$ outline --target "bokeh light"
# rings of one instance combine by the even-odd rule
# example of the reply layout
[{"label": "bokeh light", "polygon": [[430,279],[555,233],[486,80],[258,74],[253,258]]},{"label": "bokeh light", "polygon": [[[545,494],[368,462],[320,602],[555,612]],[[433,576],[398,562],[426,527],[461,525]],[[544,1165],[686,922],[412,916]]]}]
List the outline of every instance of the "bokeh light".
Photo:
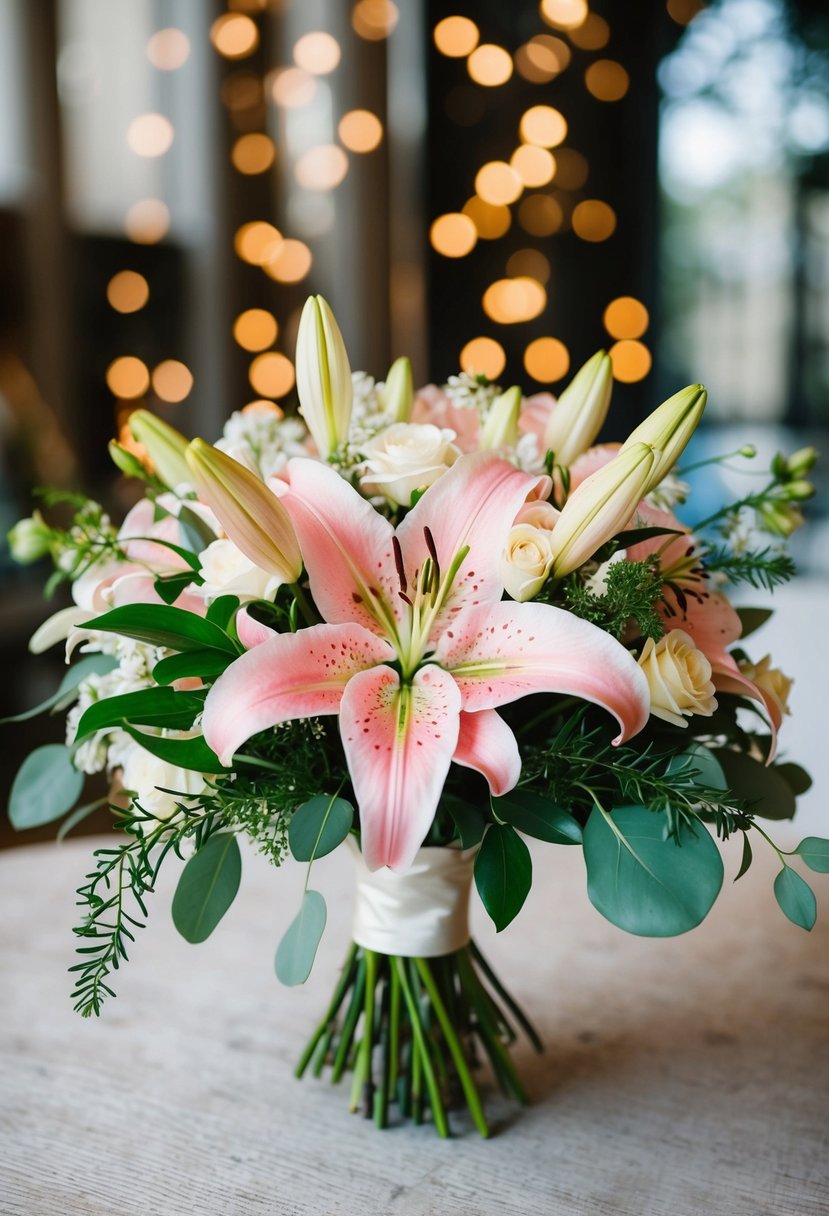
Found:
[{"label": "bokeh light", "polygon": [[676,23],[684,26],[689,24],[705,6],[704,0],[667,0],[667,12]]},{"label": "bokeh light", "polygon": [[462,58],[471,54],[479,44],[479,31],[475,22],[465,16],[449,16],[436,24],[433,35],[436,47],[444,55],[448,57]]},{"label": "bokeh light", "polygon": [[536,279],[524,276],[498,280],[489,286],[485,291],[482,302],[484,311],[490,319],[500,324],[510,324],[529,321],[540,315],[546,306],[547,298],[545,289]]},{"label": "bokeh light", "polygon": [[589,170],[588,163],[584,155],[574,149],[568,148],[558,148],[555,153],[556,167],[555,184],[564,190],[578,190],[584,185],[587,179]]},{"label": "bokeh light", "polygon": [[554,337],[542,337],[530,342],[524,352],[524,366],[528,374],[538,382],[547,384],[556,382],[566,376],[570,365],[570,358],[568,350],[564,343]]},{"label": "bokeh light", "polygon": [[600,200],[588,199],[577,204],[572,215],[572,227],[577,236],[588,242],[600,242],[609,238],[615,232],[617,220],[613,208],[608,204]]},{"label": "bokeh light", "polygon": [[520,176],[510,165],[502,161],[491,161],[481,167],[475,177],[475,188],[478,196],[488,203],[498,205],[504,205],[514,202],[521,194],[523,188]]},{"label": "bokeh light", "polygon": [[343,149],[332,143],[309,148],[297,161],[294,169],[297,182],[305,189],[316,191],[324,191],[333,189],[341,183],[348,171],[348,158]]},{"label": "bokeh light", "polygon": [[254,175],[262,173],[268,170],[274,162],[275,156],[275,145],[269,136],[263,133],[254,132],[242,136],[237,139],[232,148],[231,157],[234,167],[240,172],[246,175]]},{"label": "bokeh light", "polygon": [[190,42],[186,34],[180,29],[171,27],[159,30],[151,36],[147,43],[146,52],[150,63],[159,70],[172,71],[182,67],[189,57],[190,51]]},{"label": "bokeh light", "polygon": [[303,241],[289,238],[282,241],[275,252],[263,263],[262,268],[275,281],[286,283],[300,282],[309,273],[312,263],[312,252]]},{"label": "bokeh light", "polygon": [[598,59],[586,69],[584,78],[587,89],[598,101],[613,102],[620,100],[627,93],[630,83],[629,74],[623,66],[614,60],[608,59]]},{"label": "bokeh light", "polygon": [[359,0],[352,12],[352,26],[358,35],[367,41],[381,41],[390,35],[398,23],[400,14],[397,5],[390,0]]},{"label": "bokeh light", "polygon": [[275,317],[268,310],[257,308],[252,308],[246,310],[238,315],[233,325],[233,336],[235,340],[242,348],[251,352],[258,352],[266,349],[275,342],[278,332],[278,325]]},{"label": "bokeh light", "polygon": [[610,36],[610,28],[606,20],[596,13],[589,12],[582,24],[570,31],[568,35],[572,43],[579,48],[585,50],[597,50],[606,46]]},{"label": "bokeh light", "polygon": [[563,29],[574,29],[578,27],[586,20],[588,13],[588,7],[587,0],[541,0],[540,8],[541,16],[550,24]]},{"label": "bokeh light", "polygon": [[314,76],[303,70],[295,67],[279,70],[272,76],[270,89],[271,95],[275,103],[287,109],[299,108],[308,104],[313,100],[317,89],[317,82]]},{"label": "bokeh light", "polygon": [[523,77],[532,83],[546,83],[568,66],[571,58],[571,51],[564,41],[556,36],[546,35],[537,35],[517,50],[515,57],[516,68]]},{"label": "bokeh light", "polygon": [[460,353],[459,360],[460,366],[463,371],[474,375],[483,375],[493,381],[501,374],[506,364],[506,356],[502,345],[492,338],[481,336],[473,339],[466,343]]},{"label": "bokeh light", "polygon": [[329,33],[322,31],[314,31],[304,35],[298,40],[293,49],[293,59],[298,68],[314,75],[325,75],[333,72],[340,62],[341,50],[338,41]]},{"label": "bokeh light", "polygon": [[137,117],[130,123],[127,133],[127,144],[134,154],[147,158],[154,158],[165,154],[172,145],[174,138],[174,129],[170,120],[160,113],[146,113]]},{"label": "bokeh light", "polygon": [[132,356],[122,356],[111,362],[106,371],[106,383],[110,390],[116,397],[128,400],[143,396],[146,392],[150,385],[150,374],[146,364],[139,358]]},{"label": "bokeh light", "polygon": [[523,114],[520,123],[520,137],[526,143],[551,148],[561,144],[566,137],[568,128],[564,116],[556,109],[547,105],[538,105],[530,108]]},{"label": "bokeh light", "polygon": [[294,385],[295,373],[293,364],[285,355],[278,352],[267,352],[257,356],[252,362],[249,369],[249,378],[252,388],[262,397],[280,397],[288,393]]},{"label": "bokeh light", "polygon": [[615,343],[608,352],[612,365],[612,372],[615,379],[624,383],[632,383],[642,380],[650,371],[652,364],[652,357],[647,347],[639,341],[625,339]]},{"label": "bokeh light", "polygon": [[472,52],[467,61],[467,68],[470,76],[476,83],[485,87],[495,87],[503,84],[510,79],[513,71],[513,63],[511,55],[503,48],[495,44],[481,44]]},{"label": "bokeh light", "polygon": [[497,205],[489,203],[477,196],[473,196],[463,207],[463,213],[473,221],[479,237],[490,241],[504,236],[511,226],[512,218],[509,207],[505,205]]},{"label": "bokeh light", "polygon": [[552,154],[545,148],[530,144],[523,144],[516,149],[511,158],[510,165],[518,175],[523,186],[535,188],[548,184],[556,174],[556,161]]},{"label": "bokeh light", "polygon": [[246,57],[255,51],[259,43],[259,31],[254,21],[248,15],[229,13],[225,13],[215,20],[210,29],[210,39],[215,49],[225,58],[236,59]]},{"label": "bokeh light", "polygon": [[193,386],[193,375],[185,364],[177,360],[169,359],[163,361],[157,365],[152,374],[152,386],[155,393],[161,400],[173,404],[179,403],[188,396]]},{"label": "bokeh light", "polygon": [[354,109],[343,115],[338,125],[338,135],[345,147],[356,153],[369,153],[379,146],[383,138],[383,125],[379,118],[371,111],[363,109]]},{"label": "bokeh light", "polygon": [[551,235],[561,229],[564,217],[562,208],[558,200],[549,195],[543,194],[533,194],[521,201],[518,213],[519,222],[525,231],[535,236],[546,236]]},{"label": "bokeh light", "polygon": [[127,237],[136,244],[154,244],[162,240],[169,230],[170,222],[169,208],[162,200],[155,198],[146,198],[138,201],[130,206],[125,217],[124,226]]},{"label": "bokeh light", "polygon": [[430,227],[430,241],[434,249],[445,257],[460,258],[471,252],[477,242],[478,234],[474,221],[468,215],[461,213],[447,213],[437,218]]},{"label": "bokeh light", "polygon": [[551,266],[548,258],[539,250],[531,248],[524,248],[516,251],[509,258],[506,264],[506,271],[509,276],[516,277],[529,277],[536,280],[542,284],[546,284],[549,280],[551,272]]},{"label": "bokeh light", "polygon": [[107,299],[111,307],[119,313],[126,314],[138,311],[145,306],[149,298],[149,284],[144,276],[132,270],[124,270],[115,274],[108,282],[106,291]]},{"label": "bokeh light", "polygon": [[253,265],[262,265],[277,254],[283,243],[282,234],[270,223],[263,221],[254,221],[242,225],[236,232],[234,238],[234,249],[240,259]]},{"label": "bokeh light", "polygon": [[606,308],[603,317],[603,323],[609,334],[616,339],[638,339],[646,332],[649,322],[648,309],[638,300],[630,295],[613,299]]}]

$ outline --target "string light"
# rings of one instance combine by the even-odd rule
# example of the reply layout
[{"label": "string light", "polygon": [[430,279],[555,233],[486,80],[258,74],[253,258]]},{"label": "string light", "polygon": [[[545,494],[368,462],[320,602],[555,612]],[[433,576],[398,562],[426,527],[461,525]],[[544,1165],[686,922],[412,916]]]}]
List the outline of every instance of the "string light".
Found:
[{"label": "string light", "polygon": [[511,55],[503,48],[495,44],[481,44],[469,56],[467,63],[467,69],[471,78],[478,84],[487,87],[496,87],[502,85],[511,77],[513,70],[513,63]]},{"label": "string light", "polygon": [[232,163],[237,170],[246,175],[256,175],[266,171],[273,165],[275,157],[275,146],[270,137],[262,133],[250,133],[239,137],[234,144],[231,153]]},{"label": "string light", "polygon": [[143,396],[149,387],[150,383],[150,375],[146,364],[139,358],[132,356],[122,356],[111,362],[106,371],[106,382],[110,390],[116,397],[128,400]]},{"label": "string light", "polygon": [[577,28],[586,20],[588,13],[588,6],[586,0],[541,0],[540,11],[543,18],[550,24],[568,30]]},{"label": "string light", "polygon": [[159,199],[150,198],[136,201],[127,211],[124,226],[127,237],[136,244],[153,244],[158,242],[168,233],[170,222],[170,212],[165,203]]},{"label": "string light", "polygon": [[371,111],[363,109],[355,109],[344,114],[338,125],[338,135],[345,147],[356,153],[368,153],[376,149],[383,140],[383,125],[379,118]]},{"label": "string light", "polygon": [[173,404],[177,404],[186,398],[192,389],[193,383],[193,378],[192,374],[185,364],[176,360],[170,359],[163,361],[157,365],[152,374],[152,386],[155,393],[161,400]]},{"label": "string light", "polygon": [[605,309],[603,322],[609,334],[616,339],[638,339],[645,333],[649,324],[649,316],[647,308],[636,297],[624,296],[612,300]]},{"label": "string light", "polygon": [[340,62],[341,50],[338,41],[329,33],[322,31],[314,31],[304,35],[298,40],[293,49],[294,62],[300,69],[314,75],[325,75],[333,72]]},{"label": "string light", "polygon": [[435,44],[438,50],[445,56],[455,58],[464,58],[471,54],[479,44],[479,31],[475,22],[464,16],[450,16],[440,21],[435,27],[433,34]]},{"label": "string light", "polygon": [[297,160],[294,171],[298,183],[306,189],[316,191],[325,191],[333,189],[341,183],[348,170],[348,157],[341,147],[331,144],[325,144],[310,148]]},{"label": "string light", "polygon": [[251,352],[263,351],[275,342],[278,332],[278,324],[274,316],[265,309],[253,308],[244,311],[237,316],[233,328],[233,336],[235,340],[242,348]]},{"label": "string light", "polygon": [[477,194],[487,203],[498,205],[504,205],[514,202],[522,193],[522,183],[517,171],[504,161],[491,161],[481,167],[476,175],[475,186]]},{"label": "string light", "polygon": [[518,147],[511,157],[510,164],[518,175],[523,186],[536,188],[548,184],[556,174],[556,161],[552,154],[546,149],[535,145],[525,144]]},{"label": "string light", "polygon": [[509,206],[490,204],[478,196],[474,196],[463,206],[463,213],[471,219],[475,226],[479,238],[490,240],[497,239],[506,234],[511,225],[512,218]]},{"label": "string light", "polygon": [[259,31],[254,21],[248,16],[242,14],[226,13],[216,19],[210,29],[210,39],[217,52],[227,59],[237,59],[245,57],[253,53],[259,44]]},{"label": "string light", "polygon": [[524,366],[527,372],[532,378],[541,383],[552,383],[566,377],[570,364],[570,357],[566,346],[560,340],[550,337],[542,337],[530,342],[524,353]]},{"label": "string light", "polygon": [[282,241],[278,248],[262,265],[262,269],[275,281],[286,283],[292,283],[300,281],[308,275],[313,261],[311,251],[302,241],[288,238]]},{"label": "string light", "polygon": [[262,397],[280,397],[288,393],[294,385],[295,373],[293,364],[285,355],[278,352],[267,352],[257,356],[252,362],[249,369],[249,378],[252,388]]},{"label": "string light", "polygon": [[547,148],[551,148],[561,144],[566,137],[568,128],[564,116],[556,109],[547,105],[538,105],[530,108],[522,115],[519,128],[523,142]]},{"label": "string light", "polygon": [[159,157],[168,151],[174,141],[174,129],[170,120],[160,113],[147,113],[137,117],[130,123],[127,133],[127,144],[134,154],[147,158]]},{"label": "string light", "polygon": [[506,357],[503,347],[494,339],[482,336],[473,339],[466,343],[460,353],[459,360],[460,366],[463,371],[474,375],[483,375],[493,381],[501,374],[506,364]]},{"label": "string light", "polygon": [[652,358],[649,350],[639,341],[626,339],[615,342],[608,353],[611,360],[613,377],[617,380],[624,383],[632,383],[642,380],[650,371],[652,364]]},{"label": "string light", "polygon": [[399,10],[392,0],[359,0],[352,12],[352,26],[358,35],[367,41],[381,41],[390,35],[399,21]]},{"label": "string light", "polygon": [[274,257],[284,243],[281,233],[272,224],[262,221],[254,221],[242,225],[234,235],[234,249],[241,260],[254,265],[262,265]]},{"label": "string light", "polygon": [[146,51],[150,63],[159,70],[168,71],[177,70],[186,62],[190,54],[190,42],[187,36],[182,30],[175,28],[165,28],[154,33],[148,41]]},{"label": "string light", "polygon": [[500,324],[512,324],[531,320],[538,316],[546,306],[547,298],[545,288],[534,278],[521,276],[513,278],[501,279],[490,285],[485,291],[482,302],[484,311],[488,317]]},{"label": "string light", "polygon": [[577,236],[588,242],[600,242],[609,238],[615,230],[617,221],[613,208],[608,204],[599,200],[589,199],[578,203],[573,212],[572,219],[572,227]]},{"label": "string light", "polygon": [[478,234],[475,224],[468,215],[461,213],[447,213],[437,218],[430,227],[430,241],[434,249],[445,257],[460,258],[471,252],[477,242]]},{"label": "string light", "polygon": [[616,61],[608,59],[598,59],[586,69],[584,78],[587,89],[596,99],[607,102],[614,102],[620,100],[627,93],[630,83],[630,78],[624,67]]},{"label": "string light", "polygon": [[141,310],[149,299],[149,288],[146,278],[137,272],[130,270],[123,270],[114,275],[110,280],[107,286],[106,293],[108,301],[112,308],[121,314],[128,314]]}]

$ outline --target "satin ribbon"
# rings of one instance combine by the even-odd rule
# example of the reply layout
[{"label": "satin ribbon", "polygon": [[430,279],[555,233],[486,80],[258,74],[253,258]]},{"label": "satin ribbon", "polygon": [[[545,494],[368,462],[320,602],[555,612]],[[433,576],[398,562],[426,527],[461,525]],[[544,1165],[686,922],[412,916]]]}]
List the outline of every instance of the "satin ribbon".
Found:
[{"label": "satin ribbon", "polygon": [[476,849],[465,850],[439,847],[424,847],[419,850],[410,868],[403,874],[384,868],[371,872],[367,869],[353,839],[349,838],[357,869],[357,884],[352,937],[358,946],[384,954],[411,957],[436,957],[454,952],[469,943],[469,900]]}]

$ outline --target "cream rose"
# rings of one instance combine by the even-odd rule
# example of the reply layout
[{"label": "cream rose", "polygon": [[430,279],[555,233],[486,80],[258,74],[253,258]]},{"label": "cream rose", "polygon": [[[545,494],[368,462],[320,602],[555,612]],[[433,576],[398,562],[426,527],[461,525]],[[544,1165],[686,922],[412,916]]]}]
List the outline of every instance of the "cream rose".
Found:
[{"label": "cream rose", "polygon": [[773,700],[779,709],[781,714],[791,714],[788,699],[794,681],[783,673],[781,669],[771,667],[771,656],[767,655],[756,666],[744,661],[739,664],[741,672],[756,684],[759,689]]},{"label": "cream rose", "polygon": [[685,717],[695,714],[711,717],[717,706],[714,686],[711,679],[712,671],[709,661],[695,645],[691,637],[682,630],[673,629],[656,643],[650,637],[646,642],[638,661],[647,678],[651,700],[650,711],[652,715],[678,726],[688,726]]},{"label": "cream rose", "polygon": [[220,539],[211,543],[200,555],[200,572],[205,582],[198,590],[208,601],[224,594],[237,595],[242,601],[257,599],[271,599],[280,584],[279,578],[259,568],[228,539]]},{"label": "cream rose", "polygon": [[[178,767],[155,756],[137,743],[125,752],[122,762],[122,787],[135,795],[134,799],[143,811],[159,820],[169,820],[176,812],[178,802],[187,803],[203,791],[206,783],[202,774]],[[180,797],[170,794],[166,790],[176,791]]]},{"label": "cream rose", "polygon": [[361,483],[364,489],[382,494],[392,502],[405,507],[410,505],[413,492],[430,487],[458,458],[460,451],[452,442],[456,436],[454,431],[429,424],[395,423],[380,432],[366,444],[363,450],[366,458]]},{"label": "cream rose", "polygon": [[528,524],[545,531],[552,531],[560,515],[560,511],[547,501],[537,499],[528,501],[523,505],[515,519],[514,524]]},{"label": "cream rose", "polygon": [[500,562],[500,578],[506,590],[513,600],[524,602],[537,595],[550,573],[553,558],[548,531],[528,523],[521,523],[512,526]]}]

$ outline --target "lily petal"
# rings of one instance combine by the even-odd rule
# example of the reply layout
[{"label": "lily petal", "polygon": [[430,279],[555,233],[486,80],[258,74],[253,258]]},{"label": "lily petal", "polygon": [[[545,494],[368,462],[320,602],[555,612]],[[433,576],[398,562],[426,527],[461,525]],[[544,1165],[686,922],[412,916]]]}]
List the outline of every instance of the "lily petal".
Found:
[{"label": "lily petal", "polygon": [[360,811],[361,843],[364,862],[371,871],[385,865],[399,872],[409,867],[431,824],[458,739],[460,695],[451,675],[430,663],[418,671],[410,684],[402,685],[396,670],[383,665],[356,675],[346,686],[340,709],[340,727],[346,756]]},{"label": "lily petal", "polygon": [[453,674],[460,687],[464,710],[478,711],[505,704],[534,692],[552,692],[573,695],[602,706],[615,716],[622,730],[613,742],[618,744],[640,731],[648,721],[650,702],[646,677],[630,653],[606,632],[562,609],[540,604],[503,602],[464,611],[438,642],[434,659]]},{"label": "lily petal", "polygon": [[40,625],[30,639],[28,646],[30,653],[39,654],[44,652],[60,641],[64,641],[76,626],[80,626],[86,621],[92,619],[95,613],[84,608],[72,606],[60,610],[52,615]]},{"label": "lily petal", "polygon": [[476,770],[485,777],[494,796],[501,796],[516,785],[521,771],[521,759],[516,739],[511,729],[495,710],[483,710],[475,713],[461,712],[459,737],[453,760],[457,764]]},{"label": "lily petal", "polygon": [[214,684],[206,699],[202,725],[205,739],[224,764],[229,765],[237,748],[253,735],[288,719],[338,713],[344,687],[354,674],[392,658],[394,653],[389,645],[358,625],[323,625],[303,629],[294,634],[280,634],[249,651],[233,662]]},{"label": "lily petal", "polygon": [[250,650],[278,636],[277,631],[251,617],[245,606],[237,612],[235,621],[238,637],[245,649]]}]

